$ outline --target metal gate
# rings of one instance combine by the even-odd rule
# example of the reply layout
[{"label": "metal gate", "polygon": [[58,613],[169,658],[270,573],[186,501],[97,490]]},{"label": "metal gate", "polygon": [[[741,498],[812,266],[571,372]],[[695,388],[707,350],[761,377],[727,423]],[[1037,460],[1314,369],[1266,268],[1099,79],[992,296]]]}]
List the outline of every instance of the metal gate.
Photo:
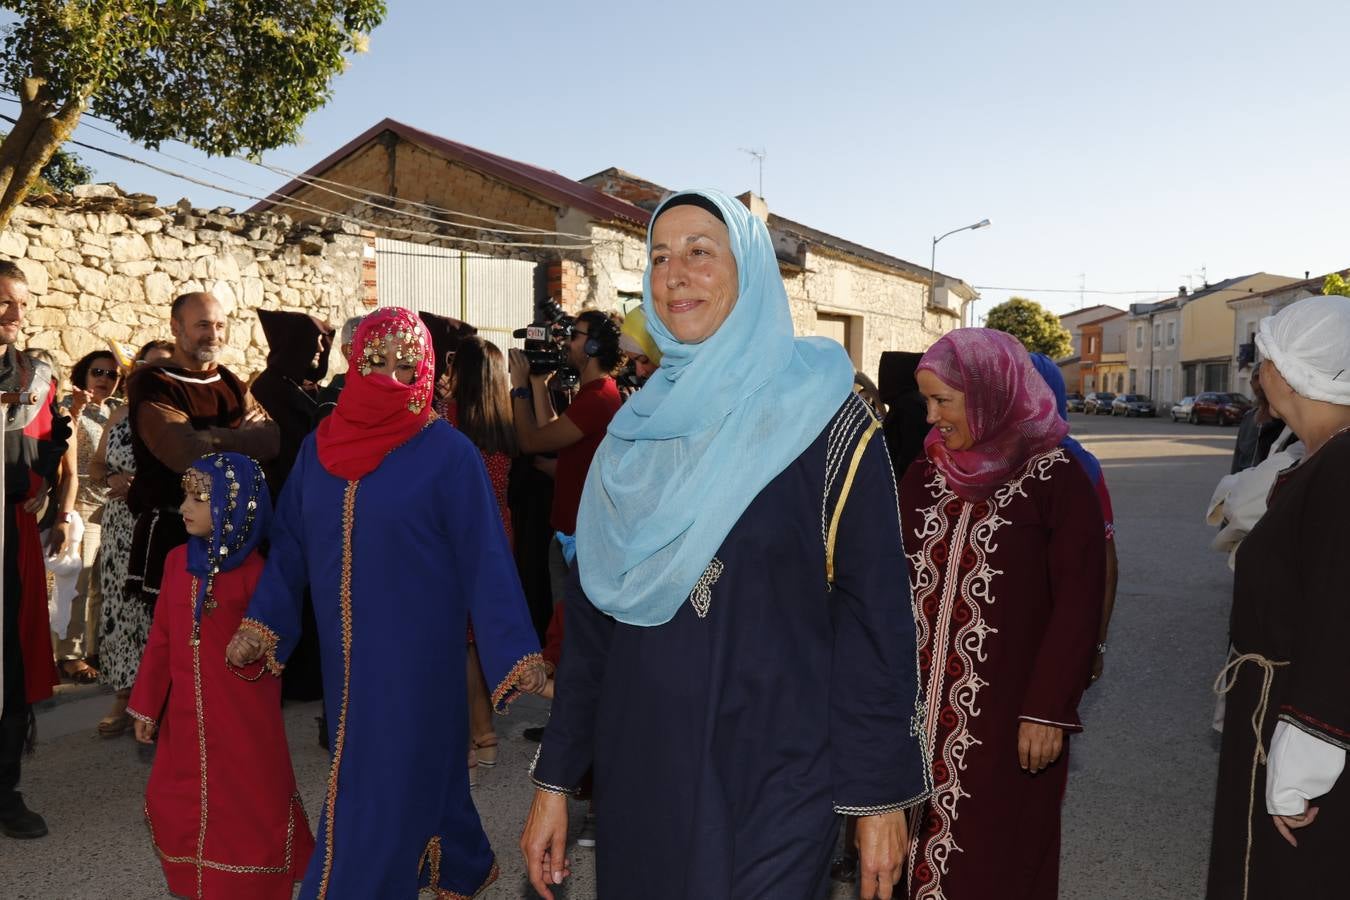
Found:
[{"label": "metal gate", "polygon": [[524,345],[522,341],[512,337],[512,332],[532,322],[535,309],[535,262],[477,255],[459,250],[376,237],[376,279],[380,306],[398,306],[459,319],[476,327],[480,336],[504,350]]}]

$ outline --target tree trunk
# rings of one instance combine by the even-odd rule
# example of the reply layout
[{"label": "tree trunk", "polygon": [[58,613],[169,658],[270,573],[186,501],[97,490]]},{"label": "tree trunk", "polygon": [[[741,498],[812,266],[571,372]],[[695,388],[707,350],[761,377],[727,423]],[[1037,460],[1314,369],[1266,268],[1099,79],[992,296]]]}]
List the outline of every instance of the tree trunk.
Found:
[{"label": "tree trunk", "polygon": [[0,229],[7,227],[14,210],[24,199],[45,165],[71,134],[80,120],[87,98],[84,94],[72,97],[59,107],[50,96],[43,79],[29,78],[24,80],[20,94],[21,110],[17,123],[0,145]]}]

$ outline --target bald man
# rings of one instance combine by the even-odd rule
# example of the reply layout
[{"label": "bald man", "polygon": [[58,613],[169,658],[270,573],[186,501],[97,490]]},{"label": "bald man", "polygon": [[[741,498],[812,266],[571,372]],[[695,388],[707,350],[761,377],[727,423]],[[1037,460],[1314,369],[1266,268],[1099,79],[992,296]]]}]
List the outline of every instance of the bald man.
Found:
[{"label": "bald man", "polygon": [[208,292],[182,294],[172,302],[170,324],[175,344],[173,355],[165,364],[137,369],[127,386],[137,472],[126,502],[137,518],[132,544],[127,588],[152,605],[158,595],[164,560],[169,550],[185,542],[187,537],[178,508],[183,500],[180,476],[201,456],[221,450],[246,454],[265,464],[278,457],[281,433],[249,393],[245,383],[216,361],[227,339],[228,323],[221,303]]}]

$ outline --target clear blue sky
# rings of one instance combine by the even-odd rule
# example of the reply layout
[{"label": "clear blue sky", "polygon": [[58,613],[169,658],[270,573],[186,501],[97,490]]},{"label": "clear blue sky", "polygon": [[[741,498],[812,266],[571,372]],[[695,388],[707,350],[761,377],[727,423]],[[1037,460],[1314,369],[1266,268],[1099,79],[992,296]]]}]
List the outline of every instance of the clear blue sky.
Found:
[{"label": "clear blue sky", "polygon": [[[765,147],[764,193],[772,211],[927,266],[931,236],[988,216],[993,228],[953,236],[938,246],[938,268],[976,285],[1068,289],[1068,294],[1023,291],[1060,312],[1078,307],[1080,274],[1090,289],[1156,289],[1164,297],[1205,268],[1211,281],[1259,270],[1298,276],[1350,266],[1344,208],[1350,193],[1350,76],[1340,50],[1350,29],[1350,3],[1145,0],[1138,2],[811,2],[679,4],[534,2],[463,4],[432,0],[391,0],[389,17],[335,87],[332,101],[308,120],[302,145],[268,153],[267,160],[295,170],[309,166],[384,116],[577,178],[614,165],[670,187],[711,186],[737,193],[756,185],[756,165],[738,147]],[[247,207],[249,202],[81,150],[100,178],[171,202],[186,195],[197,205]],[[179,144],[164,148],[270,189],[284,180],[244,163],[207,158]],[[81,128],[78,139],[120,150],[130,149],[112,137]],[[1149,299],[1087,294],[1087,304]],[[1008,294],[985,289],[981,312]]]}]

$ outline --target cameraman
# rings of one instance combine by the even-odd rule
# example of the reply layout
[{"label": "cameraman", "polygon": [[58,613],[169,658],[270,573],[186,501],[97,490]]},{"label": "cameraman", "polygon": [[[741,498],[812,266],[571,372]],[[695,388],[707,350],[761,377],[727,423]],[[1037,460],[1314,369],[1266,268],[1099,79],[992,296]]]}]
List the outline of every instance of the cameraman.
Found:
[{"label": "cameraman", "polygon": [[[509,365],[514,423],[521,454],[557,453],[550,524],[556,532],[569,536],[575,533],[577,512],[586,475],[593,456],[621,402],[614,375],[626,361],[620,346],[620,321],[598,309],[580,312],[567,334],[565,348],[568,364],[579,372],[579,388],[570,405],[560,417],[555,410],[549,384],[555,373],[532,373],[524,351],[512,348]],[[568,569],[558,538],[550,544],[550,577],[555,607],[562,599],[561,585]]]}]

